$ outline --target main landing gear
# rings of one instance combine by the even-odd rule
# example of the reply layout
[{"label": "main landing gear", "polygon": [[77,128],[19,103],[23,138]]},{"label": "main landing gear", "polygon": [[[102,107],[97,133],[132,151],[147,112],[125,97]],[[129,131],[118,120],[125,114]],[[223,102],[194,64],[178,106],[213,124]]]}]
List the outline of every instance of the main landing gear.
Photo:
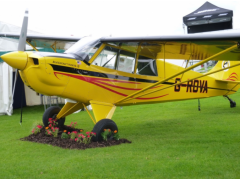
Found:
[{"label": "main landing gear", "polygon": [[236,102],[231,99],[226,95],[223,97],[226,97],[229,101],[230,102],[230,106],[231,108],[236,107]]},{"label": "main landing gear", "polygon": [[[101,141],[103,140],[102,133],[107,130],[110,132],[107,135],[107,139],[110,140],[116,138],[117,132],[118,132],[118,128],[116,124],[113,120],[110,119],[116,107],[110,104],[104,103],[103,103],[96,102],[92,103],[93,110],[96,109],[93,112],[95,116],[95,121],[92,117],[89,111],[86,109],[88,113],[92,119],[95,125],[92,131],[92,132],[96,133],[96,136],[93,136],[92,139],[94,141]],[[63,128],[65,121],[65,117],[80,109],[86,106],[82,103],[78,102],[79,103],[68,103],[61,109],[60,107],[56,106],[52,106],[50,107],[44,112],[43,117],[43,123],[45,127],[49,126],[49,118],[56,119],[57,119],[58,126],[61,130]]]},{"label": "main landing gear", "polygon": [[103,119],[99,121],[95,124],[95,125],[92,131],[96,133],[96,136],[93,136],[92,139],[94,141],[102,141],[103,139],[102,135],[101,135],[104,130],[106,129],[110,129],[112,133],[111,133],[110,137],[108,137],[109,140],[113,139],[113,132],[118,132],[118,128],[115,122],[110,119]]},{"label": "main landing gear", "polygon": [[[101,135],[104,131],[105,130],[111,130],[112,133],[109,133],[108,139],[110,140],[114,138],[113,137],[114,133],[118,132],[118,128],[116,124],[113,120],[109,119],[103,119],[99,121],[98,121],[93,128],[92,132],[96,133],[96,136],[93,136],[92,139],[94,141],[102,141],[103,139],[102,135]],[[61,108],[57,106],[51,106],[44,112],[42,120],[45,127],[47,127],[49,124],[49,118],[51,118],[55,119],[58,113],[60,112]],[[58,126],[60,128],[64,126],[65,121],[65,117],[57,120]]]},{"label": "main landing gear", "polygon": [[[46,128],[49,124],[49,118],[51,118],[55,119],[58,113],[60,112],[61,108],[57,106],[52,106],[50,107],[44,112],[42,120],[43,120],[43,123]],[[65,118],[62,118],[57,120],[58,126],[59,128],[63,127],[65,122]]]}]

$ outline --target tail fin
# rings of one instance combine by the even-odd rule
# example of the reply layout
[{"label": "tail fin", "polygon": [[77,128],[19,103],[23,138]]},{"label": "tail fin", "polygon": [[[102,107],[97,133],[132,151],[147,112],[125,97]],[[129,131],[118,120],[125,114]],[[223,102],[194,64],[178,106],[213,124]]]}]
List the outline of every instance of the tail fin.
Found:
[{"label": "tail fin", "polygon": [[[238,66],[218,72],[211,75],[209,75],[217,80],[229,81],[236,82],[236,83],[240,81],[240,66]],[[223,69],[228,67],[239,63],[239,61],[218,61],[218,62],[215,66],[210,72],[212,72],[216,70]]]}]

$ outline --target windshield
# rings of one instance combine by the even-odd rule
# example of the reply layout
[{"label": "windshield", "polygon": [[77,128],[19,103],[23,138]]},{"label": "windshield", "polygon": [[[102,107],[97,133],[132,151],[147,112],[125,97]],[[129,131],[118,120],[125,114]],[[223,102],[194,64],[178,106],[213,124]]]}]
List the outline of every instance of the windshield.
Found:
[{"label": "windshield", "polygon": [[89,61],[93,55],[97,50],[100,46],[101,44],[100,39],[98,39],[91,37],[84,37],[81,39],[67,50],[67,51],[64,52],[68,54],[73,54],[77,60]]}]

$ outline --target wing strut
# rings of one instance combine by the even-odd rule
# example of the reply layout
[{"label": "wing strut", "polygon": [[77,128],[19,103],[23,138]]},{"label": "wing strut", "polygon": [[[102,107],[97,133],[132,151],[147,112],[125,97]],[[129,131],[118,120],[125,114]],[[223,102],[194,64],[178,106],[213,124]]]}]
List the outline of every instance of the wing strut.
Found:
[{"label": "wing strut", "polygon": [[29,40],[26,40],[26,43],[32,47],[35,51],[38,51],[38,49],[34,46],[31,44]]},{"label": "wing strut", "polygon": [[[187,61],[185,68],[186,69],[190,61],[190,60],[192,57],[193,52],[192,51],[192,45],[190,45],[190,51],[191,53]],[[184,72],[181,77],[181,81],[184,75]]]},{"label": "wing strut", "polygon": [[54,42],[50,47],[54,50],[55,54],[57,52],[56,49],[57,49],[56,46],[57,42],[55,40]]},{"label": "wing strut", "polygon": [[[197,63],[196,64],[189,67],[184,70],[169,77],[153,84],[136,92],[131,94],[128,96],[124,98],[123,98],[115,103],[115,104],[119,104],[121,102],[125,101],[130,98],[136,98],[141,96],[137,96],[137,95],[149,89],[165,82],[171,79],[188,71],[198,66],[207,62],[220,55],[232,50],[236,48],[238,48],[238,44],[236,44],[231,47],[220,52]],[[211,72],[203,75],[196,78],[191,79],[191,80],[196,79],[207,75],[212,74],[216,72],[224,70],[225,69],[229,69],[230,67],[223,69],[217,70],[215,72]],[[158,90],[143,94],[145,95],[158,91],[160,91]],[[240,63],[237,64],[232,66],[231,67],[234,67],[240,65]],[[181,83],[174,84],[174,86],[179,84],[181,84],[184,82],[179,82]],[[168,88],[172,86],[173,86],[173,85],[166,87]],[[183,81],[185,82],[190,81],[190,80],[186,80],[188,81]],[[164,88],[160,90],[166,89],[167,88]],[[135,96],[136,96],[137,97],[133,97]]]}]

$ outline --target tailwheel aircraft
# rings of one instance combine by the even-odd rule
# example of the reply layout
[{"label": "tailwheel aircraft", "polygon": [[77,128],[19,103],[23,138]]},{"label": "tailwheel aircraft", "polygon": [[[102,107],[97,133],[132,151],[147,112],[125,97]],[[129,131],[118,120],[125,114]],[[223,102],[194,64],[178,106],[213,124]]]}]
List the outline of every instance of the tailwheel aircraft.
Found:
[{"label": "tailwheel aircraft", "polygon": [[[190,99],[197,99],[218,96],[226,96],[231,101],[228,95],[235,93],[239,89],[240,67],[240,52],[239,47],[240,33],[230,34],[202,34],[174,36],[134,37],[119,38],[115,37],[105,37],[97,39],[90,37],[83,37],[71,47],[63,53],[37,52],[39,51],[29,52],[24,51],[26,40],[31,37],[27,35],[27,11],[26,11],[19,42],[18,51],[9,53],[1,56],[4,61],[14,68],[18,69],[23,82],[37,92],[49,96],[58,96],[67,99],[67,103],[62,108],[58,107],[51,107],[46,110],[43,116],[43,124],[48,127],[48,118],[56,118],[60,126],[64,125],[65,118],[79,109],[86,108],[90,117],[95,125],[93,131],[97,134],[94,140],[97,141],[101,140],[101,133],[105,129],[118,130],[116,123],[111,119],[117,106],[123,106],[143,104],[157,103]],[[207,73],[203,74],[190,70],[211,60],[219,61],[215,67]],[[201,60],[199,63],[185,68],[165,62],[172,59],[177,60]],[[91,115],[86,107],[88,104],[92,106],[94,116]],[[10,34],[3,34],[8,37],[14,36]],[[38,39],[45,38],[39,35]]]}]

